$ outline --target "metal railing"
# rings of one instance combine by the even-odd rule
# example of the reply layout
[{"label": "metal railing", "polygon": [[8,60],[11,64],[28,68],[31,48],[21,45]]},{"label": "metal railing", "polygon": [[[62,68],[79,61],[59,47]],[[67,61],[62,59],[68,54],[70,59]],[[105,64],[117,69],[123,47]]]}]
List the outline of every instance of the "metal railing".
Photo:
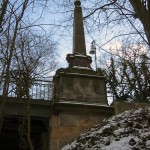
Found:
[{"label": "metal railing", "polygon": [[[28,89],[28,96],[30,99],[45,100],[52,100],[53,96],[53,86],[52,77],[48,78],[50,79],[43,78],[41,79],[37,78],[39,79],[32,79],[31,82],[30,87]],[[18,85],[16,81],[16,78],[15,80],[11,78],[10,78],[8,94],[8,97],[25,98],[27,98],[26,94],[18,95]],[[3,92],[3,88],[5,80],[5,79],[1,77],[0,90],[0,94],[1,96]],[[22,85],[21,84],[19,91],[21,93],[23,93],[25,89],[26,88]],[[21,80],[18,77],[17,81]]]}]

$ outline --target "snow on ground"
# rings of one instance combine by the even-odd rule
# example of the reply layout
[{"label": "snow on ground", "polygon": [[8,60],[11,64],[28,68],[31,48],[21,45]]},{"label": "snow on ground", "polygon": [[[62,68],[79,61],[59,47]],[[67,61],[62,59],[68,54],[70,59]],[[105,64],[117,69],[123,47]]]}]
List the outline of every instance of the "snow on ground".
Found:
[{"label": "snow on ground", "polygon": [[150,150],[150,108],[144,108],[146,109],[141,109],[126,111],[125,112],[111,118],[107,120],[104,120],[102,123],[95,126],[89,130],[85,133],[82,134],[78,137],[71,143],[63,147],[62,150]]}]

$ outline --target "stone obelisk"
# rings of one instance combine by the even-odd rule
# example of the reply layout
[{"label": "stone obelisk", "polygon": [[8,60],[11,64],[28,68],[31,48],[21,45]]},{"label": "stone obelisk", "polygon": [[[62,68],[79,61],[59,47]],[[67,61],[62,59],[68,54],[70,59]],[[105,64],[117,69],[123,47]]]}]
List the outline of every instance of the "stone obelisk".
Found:
[{"label": "stone obelisk", "polygon": [[108,107],[106,97],[106,90],[105,77],[101,74],[99,72],[95,71],[90,67],[90,63],[92,62],[91,57],[86,54],[85,38],[84,31],[82,12],[81,3],[79,0],[75,0],[74,5],[75,3],[74,15],[73,38],[73,53],[67,55],[67,59],[69,66],[66,68],[62,68],[58,69],[53,79],[54,83],[54,103],[52,111],[52,115],[50,121],[51,132],[50,135],[50,145],[49,150],[59,150],[65,145],[70,142],[82,132],[87,129],[93,126],[100,121],[107,117],[111,116],[114,112],[113,108]]},{"label": "stone obelisk", "polygon": [[84,30],[83,19],[81,3],[79,0],[77,0],[73,3],[75,4],[74,15],[73,32],[73,54],[68,54],[66,60],[67,58],[68,64],[69,62],[69,67],[84,69],[91,68],[90,65],[92,61],[90,56],[87,56],[86,53],[85,37]]},{"label": "stone obelisk", "polygon": [[77,102],[96,103],[101,103],[105,104],[107,103],[106,98],[106,88],[105,79],[103,75],[98,73],[98,72],[93,70],[90,65],[92,61],[91,57],[86,54],[86,51],[85,38],[83,20],[82,9],[80,0],[75,0],[74,5],[75,5],[74,12],[73,34],[73,49],[72,54],[68,54],[67,56],[68,66],[67,68],[62,68],[57,70],[56,74],[54,77],[54,98],[55,102],[61,102],[65,101],[70,102]]}]

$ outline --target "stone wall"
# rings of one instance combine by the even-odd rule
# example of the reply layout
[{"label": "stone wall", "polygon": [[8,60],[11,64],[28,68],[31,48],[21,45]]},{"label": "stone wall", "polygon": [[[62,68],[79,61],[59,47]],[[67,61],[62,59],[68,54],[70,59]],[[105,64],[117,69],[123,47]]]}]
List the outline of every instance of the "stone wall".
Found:
[{"label": "stone wall", "polygon": [[141,108],[150,107],[150,104],[144,103],[134,103],[120,102],[114,102],[115,112],[116,115],[125,111],[128,110]]},{"label": "stone wall", "polygon": [[54,111],[54,115],[53,113],[50,124],[51,129],[50,138],[50,143],[49,150],[60,150],[62,147],[70,142],[81,133],[86,131],[90,128],[96,124],[97,124],[103,120],[105,118],[109,117],[114,114],[114,109],[113,107],[92,105],[72,104],[58,103],[56,107],[55,105]]}]

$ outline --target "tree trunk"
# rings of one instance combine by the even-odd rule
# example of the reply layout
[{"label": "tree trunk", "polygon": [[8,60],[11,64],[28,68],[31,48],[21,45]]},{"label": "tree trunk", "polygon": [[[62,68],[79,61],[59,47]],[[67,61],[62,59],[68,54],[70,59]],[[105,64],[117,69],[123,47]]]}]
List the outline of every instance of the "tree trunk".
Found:
[{"label": "tree trunk", "polygon": [[147,7],[145,3],[140,0],[129,0],[136,14],[136,15],[143,25],[144,30],[148,41],[150,47],[150,5],[148,1]]}]

